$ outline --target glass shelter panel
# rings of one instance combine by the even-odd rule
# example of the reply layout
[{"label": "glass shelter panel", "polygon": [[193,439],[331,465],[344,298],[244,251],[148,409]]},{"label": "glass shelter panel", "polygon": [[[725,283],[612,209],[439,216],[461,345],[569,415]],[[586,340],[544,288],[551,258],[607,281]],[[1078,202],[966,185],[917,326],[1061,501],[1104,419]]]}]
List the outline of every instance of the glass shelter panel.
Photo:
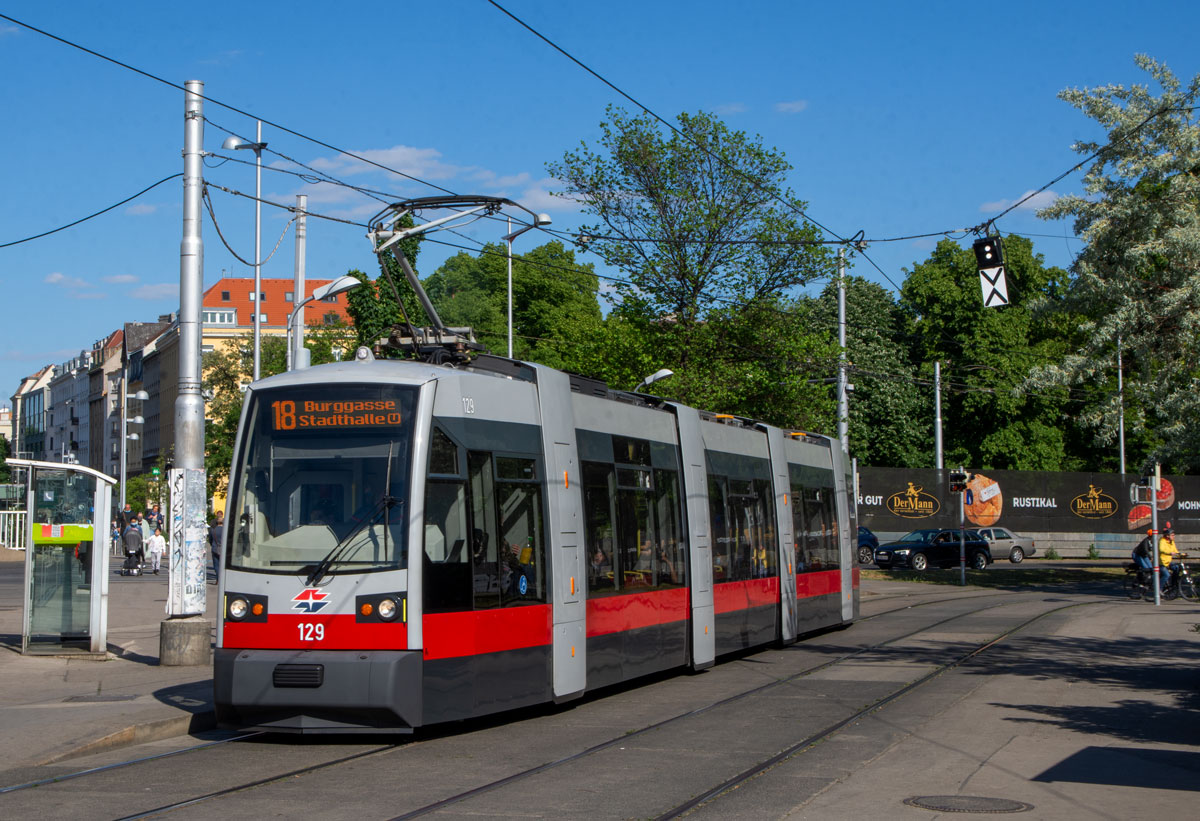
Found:
[{"label": "glass shelter panel", "polygon": [[36,652],[40,649],[57,650],[62,648],[87,649],[92,629],[91,616],[96,479],[89,475],[63,470],[34,468],[31,477],[31,536],[29,566],[27,652]]}]

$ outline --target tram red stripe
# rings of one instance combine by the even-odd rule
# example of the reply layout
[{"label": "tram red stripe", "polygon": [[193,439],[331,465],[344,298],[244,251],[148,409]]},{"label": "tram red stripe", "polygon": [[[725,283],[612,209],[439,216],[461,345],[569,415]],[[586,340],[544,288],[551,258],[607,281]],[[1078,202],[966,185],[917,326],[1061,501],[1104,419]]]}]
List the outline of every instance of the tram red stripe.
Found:
[{"label": "tram red stripe", "polygon": [[857,589],[860,585],[860,568],[856,566],[852,568],[852,587]]},{"label": "tram red stripe", "polygon": [[424,641],[424,658],[437,659],[466,656],[532,647],[550,645],[552,636],[552,618],[550,605],[531,605],[508,608],[424,615],[423,621]]},{"label": "tram red stripe", "polygon": [[408,645],[407,626],[404,622],[384,623],[357,623],[354,614],[309,615],[305,614],[271,614],[266,622],[234,622],[226,619],[223,628],[222,647],[232,649],[361,650],[388,649],[405,649]]},{"label": "tram red stripe", "polygon": [[689,604],[688,589],[680,587],[663,590],[640,592],[629,595],[614,595],[589,599],[587,605],[587,636],[591,637],[686,620],[688,616]]},{"label": "tram red stripe", "polygon": [[776,604],[780,601],[780,586],[778,577],[713,584],[714,612],[718,614],[739,610]]},{"label": "tram red stripe", "polygon": [[[797,575],[797,589],[799,598],[840,593],[841,585],[841,570],[830,570]],[[857,568],[853,572],[857,574]]]}]

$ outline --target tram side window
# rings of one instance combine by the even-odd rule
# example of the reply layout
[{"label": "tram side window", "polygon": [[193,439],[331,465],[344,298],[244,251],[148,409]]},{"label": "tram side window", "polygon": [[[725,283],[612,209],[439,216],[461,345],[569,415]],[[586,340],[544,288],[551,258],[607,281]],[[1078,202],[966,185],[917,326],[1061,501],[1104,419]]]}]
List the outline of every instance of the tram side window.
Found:
[{"label": "tram side window", "polygon": [[426,485],[425,502],[424,547],[425,558],[424,601],[425,613],[471,610],[470,563],[467,488],[461,477],[459,462],[459,448],[441,431],[435,428],[430,458],[429,478]]},{"label": "tram side window", "polygon": [[838,527],[836,511],[836,495],[834,487],[823,487],[821,491],[823,506],[823,518],[825,526],[825,564],[828,569],[835,569],[840,567],[840,553],[838,543]]},{"label": "tram side window", "polygon": [[496,457],[497,469],[498,508],[504,555],[501,562],[500,591],[502,606],[515,602],[545,602],[545,570],[541,496],[534,458]]},{"label": "tram side window", "polygon": [[833,488],[803,486],[792,483],[792,494],[798,503],[793,510],[793,518],[796,542],[796,558],[797,572],[829,570],[839,567]]},{"label": "tram side window", "polygon": [[680,529],[680,512],[679,483],[677,471],[659,469],[654,471],[655,495],[654,509],[659,538],[659,552],[657,556],[656,581],[660,586],[683,585],[686,579],[683,541]]},{"label": "tram side window", "polygon": [[614,541],[614,526],[615,472],[611,465],[593,462],[583,462],[582,468],[585,516],[585,543],[589,558],[589,596],[610,591],[616,588]]},{"label": "tram side window", "polygon": [[727,506],[726,499],[728,483],[724,477],[709,474],[708,480],[709,488],[709,501],[713,551],[713,582],[729,581],[731,577],[731,544],[727,519]]},{"label": "tram side window", "polygon": [[739,479],[709,474],[710,508],[714,537],[714,581],[738,581],[777,575],[778,561],[770,480],[759,479]]},{"label": "tram side window", "polygon": [[589,596],[605,595],[615,591],[682,586],[686,579],[682,539],[678,475],[676,471],[593,462],[584,462],[583,466],[585,509],[586,546],[589,557]]}]

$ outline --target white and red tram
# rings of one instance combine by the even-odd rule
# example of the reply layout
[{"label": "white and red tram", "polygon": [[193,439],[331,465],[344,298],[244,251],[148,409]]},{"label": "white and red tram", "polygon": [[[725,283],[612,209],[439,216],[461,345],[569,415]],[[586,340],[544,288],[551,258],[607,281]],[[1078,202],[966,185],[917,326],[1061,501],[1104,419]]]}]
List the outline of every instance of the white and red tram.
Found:
[{"label": "white and red tram", "polygon": [[549,701],[567,701],[597,688],[671,668],[705,668],[724,654],[852,621],[860,605],[848,462],[834,441],[625,392],[551,369],[490,356],[456,367],[374,358],[362,348],[355,360],[290,372],[258,382],[248,392],[230,478],[214,682],[217,719],[225,726],[306,732],[410,732],[413,728]]}]

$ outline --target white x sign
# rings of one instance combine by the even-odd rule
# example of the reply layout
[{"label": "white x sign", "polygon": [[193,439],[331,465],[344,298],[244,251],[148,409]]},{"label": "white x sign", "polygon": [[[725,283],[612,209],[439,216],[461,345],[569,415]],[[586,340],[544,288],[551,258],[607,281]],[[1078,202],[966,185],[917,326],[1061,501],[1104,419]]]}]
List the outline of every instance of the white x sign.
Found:
[{"label": "white x sign", "polygon": [[1009,305],[1009,300],[1006,283],[1004,267],[999,265],[998,267],[979,270],[982,295],[985,307],[999,307]]}]

